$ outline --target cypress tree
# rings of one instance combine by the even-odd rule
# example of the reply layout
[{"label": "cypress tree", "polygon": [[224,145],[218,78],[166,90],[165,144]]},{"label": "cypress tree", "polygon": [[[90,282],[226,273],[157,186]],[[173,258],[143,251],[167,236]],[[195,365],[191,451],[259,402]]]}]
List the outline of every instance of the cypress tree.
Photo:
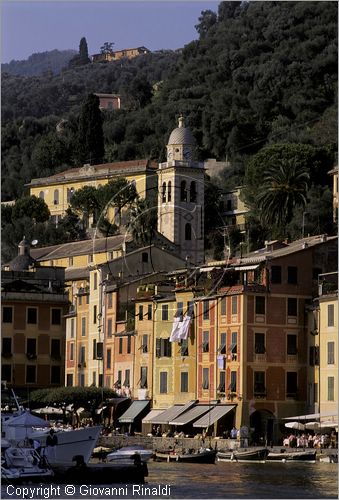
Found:
[{"label": "cypress tree", "polygon": [[104,139],[102,123],[102,116],[99,107],[99,98],[93,94],[89,94],[82,106],[79,119],[78,138],[78,155],[79,161],[83,163],[98,164],[102,162],[104,155]]},{"label": "cypress tree", "polygon": [[79,48],[79,64],[82,65],[88,64],[90,61],[88,54],[88,49],[87,42],[85,37],[83,37],[82,39],[81,37]]}]

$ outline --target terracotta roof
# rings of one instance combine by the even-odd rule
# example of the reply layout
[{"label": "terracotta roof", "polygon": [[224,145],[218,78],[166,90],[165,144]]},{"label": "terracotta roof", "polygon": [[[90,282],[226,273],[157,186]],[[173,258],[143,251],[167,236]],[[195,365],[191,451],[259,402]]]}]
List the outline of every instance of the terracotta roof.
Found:
[{"label": "terracotta roof", "polygon": [[159,167],[157,163],[146,159],[141,160],[134,160],[121,162],[107,163],[95,165],[84,165],[80,167],[73,168],[60,172],[48,177],[32,179],[30,183],[26,184],[26,186],[31,186],[43,184],[52,184],[58,182],[76,181],[78,179],[93,177],[103,177],[112,175],[134,173],[147,170],[155,170]]}]

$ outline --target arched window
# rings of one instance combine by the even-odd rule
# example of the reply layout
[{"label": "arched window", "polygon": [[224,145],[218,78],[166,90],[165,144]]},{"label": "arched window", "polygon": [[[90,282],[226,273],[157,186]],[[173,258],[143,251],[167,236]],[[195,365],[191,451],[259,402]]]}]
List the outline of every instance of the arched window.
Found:
[{"label": "arched window", "polygon": [[68,204],[70,202],[72,197],[74,193],[74,189],[72,186],[71,188],[67,188],[67,200]]},{"label": "arched window", "polygon": [[57,205],[59,204],[59,191],[60,190],[56,189],[54,191],[54,204]]},{"label": "arched window", "polygon": [[185,240],[191,240],[191,234],[192,232],[191,225],[190,223],[186,223],[185,228]]},{"label": "arched window", "polygon": [[197,200],[197,196],[196,185],[195,181],[192,181],[190,185],[190,202],[191,202],[195,203]]},{"label": "arched window", "polygon": [[162,203],[165,203],[166,201],[166,184],[167,183],[163,182],[162,187]]},{"label": "arched window", "polygon": [[168,184],[168,192],[167,190],[168,194],[168,197],[167,198],[169,203],[171,200],[171,181],[169,181]]},{"label": "arched window", "polygon": [[44,200],[45,195],[44,192],[45,191],[41,191],[39,194],[39,198],[43,200]]},{"label": "arched window", "polygon": [[184,181],[181,181],[180,192],[180,201],[187,201],[187,194],[186,185],[186,181],[182,180]]}]

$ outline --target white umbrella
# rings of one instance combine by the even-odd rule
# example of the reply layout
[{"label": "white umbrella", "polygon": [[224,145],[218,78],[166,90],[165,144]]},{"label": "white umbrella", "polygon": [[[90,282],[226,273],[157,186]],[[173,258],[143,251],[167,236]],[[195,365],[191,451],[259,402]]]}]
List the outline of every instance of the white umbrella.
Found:
[{"label": "white umbrella", "polygon": [[311,430],[320,430],[322,426],[321,425],[319,422],[313,421],[315,422],[308,422],[305,424],[305,428]]},{"label": "white umbrella", "polygon": [[299,422],[289,422],[285,424],[285,427],[293,429],[301,430],[305,430],[305,425]]},{"label": "white umbrella", "polygon": [[41,408],[40,408],[33,410],[35,414],[36,413],[40,414],[57,415],[62,415],[63,413],[62,409],[49,406]]}]

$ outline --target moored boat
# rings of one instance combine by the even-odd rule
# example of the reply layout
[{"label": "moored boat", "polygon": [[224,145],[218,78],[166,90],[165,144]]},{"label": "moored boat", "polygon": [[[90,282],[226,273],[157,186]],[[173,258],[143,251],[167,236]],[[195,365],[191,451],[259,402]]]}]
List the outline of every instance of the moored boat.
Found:
[{"label": "moored boat", "polygon": [[226,462],[248,462],[265,463],[267,457],[269,452],[266,448],[259,448],[261,449],[245,450],[240,450],[218,451],[217,454],[217,461]]},{"label": "moored boat", "polygon": [[155,460],[160,461],[174,462],[175,461],[179,462],[194,463],[215,463],[216,451],[207,449],[195,451],[190,450],[188,453],[183,452],[181,453],[173,451],[155,452]]},{"label": "moored boat", "polygon": [[152,450],[147,449],[142,446],[134,445],[136,446],[129,446],[123,447],[108,454],[107,454],[106,458],[107,462],[119,462],[129,460],[135,460],[136,455],[139,456],[142,462],[145,462],[152,458],[154,454]]},{"label": "moored boat", "polygon": [[4,453],[4,459],[1,468],[1,480],[9,482],[15,482],[36,481],[41,482],[45,480],[48,480],[55,474],[45,458],[40,456],[38,452],[32,448],[8,447]]},{"label": "moored boat", "polygon": [[307,450],[305,451],[294,451],[274,452],[270,452],[267,457],[267,461],[272,462],[301,462],[316,463],[316,450]]}]

